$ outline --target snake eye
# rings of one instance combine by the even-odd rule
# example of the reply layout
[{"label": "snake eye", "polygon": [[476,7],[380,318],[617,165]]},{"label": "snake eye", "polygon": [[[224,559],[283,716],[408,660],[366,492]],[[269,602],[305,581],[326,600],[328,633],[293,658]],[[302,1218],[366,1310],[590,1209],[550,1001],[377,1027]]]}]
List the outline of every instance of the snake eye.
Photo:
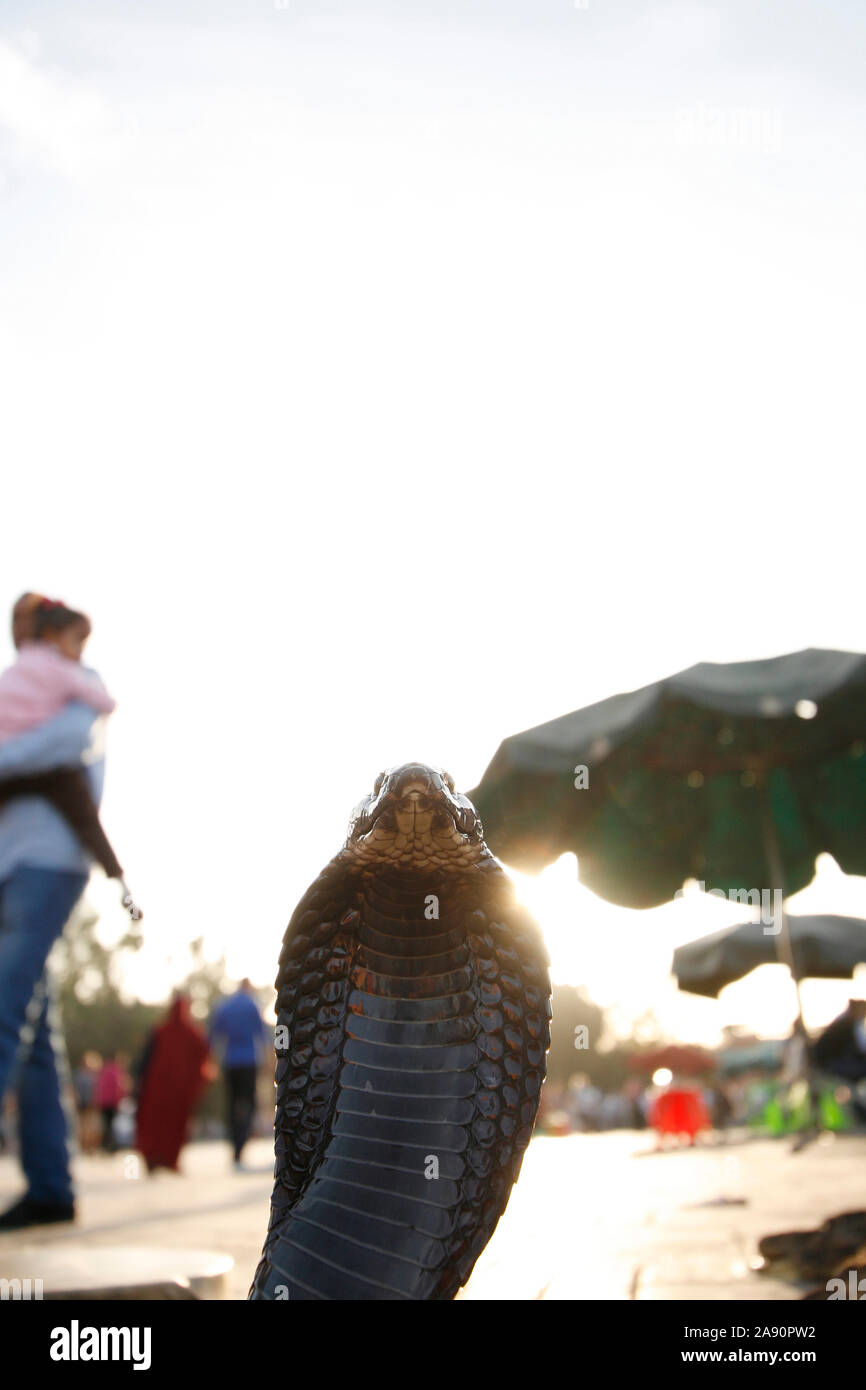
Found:
[{"label": "snake eye", "polygon": [[443,770],[441,770],[441,777],[448,789],[453,793],[455,789],[454,779],[451,775]]},{"label": "snake eye", "polygon": [[377,777],[374,783],[373,790],[373,796],[377,795],[383,784],[386,774],[383,770]]}]

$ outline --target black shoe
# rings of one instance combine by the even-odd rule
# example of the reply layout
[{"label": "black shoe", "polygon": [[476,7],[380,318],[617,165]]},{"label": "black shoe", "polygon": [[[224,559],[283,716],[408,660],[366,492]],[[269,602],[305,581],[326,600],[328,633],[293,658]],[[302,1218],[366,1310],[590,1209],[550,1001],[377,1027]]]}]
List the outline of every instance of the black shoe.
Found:
[{"label": "black shoe", "polygon": [[15,1230],[31,1226],[73,1221],[75,1217],[75,1205],[37,1202],[25,1196],[0,1215],[0,1232]]}]

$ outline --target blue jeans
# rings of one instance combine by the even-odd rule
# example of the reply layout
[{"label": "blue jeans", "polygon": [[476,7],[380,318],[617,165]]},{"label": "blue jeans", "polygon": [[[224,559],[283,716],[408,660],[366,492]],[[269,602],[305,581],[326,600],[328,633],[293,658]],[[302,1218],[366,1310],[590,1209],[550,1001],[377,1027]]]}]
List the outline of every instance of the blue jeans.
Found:
[{"label": "blue jeans", "polygon": [[21,1161],[28,1183],[28,1196],[35,1201],[70,1205],[73,1201],[66,1114],[63,1107],[56,1035],[55,1009],[45,966],[50,950],[59,937],[87,882],[87,874],[20,865],[0,886],[0,1098],[13,1087],[17,1091]]}]

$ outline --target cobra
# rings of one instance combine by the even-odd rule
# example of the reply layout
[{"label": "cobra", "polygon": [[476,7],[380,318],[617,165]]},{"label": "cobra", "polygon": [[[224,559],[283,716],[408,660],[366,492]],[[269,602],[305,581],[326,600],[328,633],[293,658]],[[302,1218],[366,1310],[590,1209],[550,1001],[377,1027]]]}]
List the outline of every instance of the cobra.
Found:
[{"label": "cobra", "polygon": [[505,1208],[535,1123],[549,1042],[550,994],[547,958],[539,928],[516,898],[510,879],[485,845],[480,817],[446,772],[412,762],[380,774],[369,797],[356,806],[344,846],[302,897],[286,930],[277,979],[276,1166],[268,1232],[250,1299],[451,1299],[468,1278]]}]

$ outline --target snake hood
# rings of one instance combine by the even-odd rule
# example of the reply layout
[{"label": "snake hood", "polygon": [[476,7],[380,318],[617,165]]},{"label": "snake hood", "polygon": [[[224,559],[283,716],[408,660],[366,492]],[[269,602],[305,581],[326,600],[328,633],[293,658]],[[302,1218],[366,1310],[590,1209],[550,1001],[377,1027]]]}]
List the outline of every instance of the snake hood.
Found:
[{"label": "snake hood", "polygon": [[507,1204],[536,1118],[549,1041],[550,991],[546,956],[538,926],[516,899],[511,882],[485,844],[476,810],[446,772],[410,762],[379,774],[371,794],[354,809],[345,844],[301,898],[285,934],[277,981],[275,1175],[269,1229],[250,1295],[251,1299],[450,1299],[465,1283]]}]

